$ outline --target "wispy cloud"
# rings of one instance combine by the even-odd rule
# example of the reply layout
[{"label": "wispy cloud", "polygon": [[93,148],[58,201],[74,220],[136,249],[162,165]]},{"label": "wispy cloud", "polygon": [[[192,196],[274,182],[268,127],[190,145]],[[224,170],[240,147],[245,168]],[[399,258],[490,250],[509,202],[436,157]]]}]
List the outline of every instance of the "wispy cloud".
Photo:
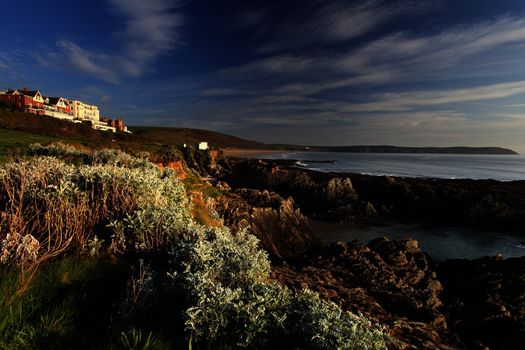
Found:
[{"label": "wispy cloud", "polygon": [[476,87],[465,89],[449,89],[441,91],[415,91],[399,93],[389,93],[380,95],[375,98],[373,102],[358,104],[348,104],[344,111],[377,112],[388,111],[401,111],[408,110],[423,106],[432,106],[477,101],[487,101],[525,94],[525,81],[517,81]]},{"label": "wispy cloud", "polygon": [[7,70],[11,67],[10,66],[8,62],[8,59],[7,54],[0,52],[0,70]]},{"label": "wispy cloud", "polygon": [[[502,17],[491,21],[453,27],[437,33],[424,35],[407,32],[393,33],[367,43],[358,48],[334,55],[320,55],[316,52],[311,54],[305,53],[293,55],[289,54],[282,54],[261,58],[234,68],[224,69],[219,72],[225,84],[248,84],[253,91],[258,84],[266,93],[269,89],[277,94],[313,95],[336,89],[358,88],[365,85],[379,86],[384,90],[393,85],[424,83],[428,86],[432,83],[464,77],[468,78],[462,85],[468,85],[471,80],[493,78],[504,79],[501,72],[511,68],[510,63],[515,66],[523,62],[523,50],[519,47],[525,40],[525,20],[520,18]],[[513,47],[517,49],[500,57],[497,53],[503,49],[511,51]]]},{"label": "wispy cloud", "polygon": [[369,68],[374,65],[390,64],[412,69],[417,68],[442,68],[457,64],[466,58],[509,44],[520,43],[525,40],[525,20],[518,18],[504,17],[488,22],[483,22],[468,26],[458,26],[433,35],[420,36],[405,32],[393,34],[371,42],[358,50],[347,54],[340,62],[341,66],[351,71]]},{"label": "wispy cloud", "polygon": [[76,44],[68,40],[61,40],[57,42],[57,47],[59,48],[62,55],[56,55],[49,57],[53,60],[51,62],[41,61],[40,63],[49,66],[56,63],[55,59],[61,60],[66,67],[97,78],[101,80],[113,83],[117,83],[120,78],[119,72],[112,63],[112,59],[109,55],[100,53],[90,52],[82,48]]},{"label": "wispy cloud", "polygon": [[333,2],[322,8],[315,20],[308,25],[312,28],[322,32],[325,39],[333,41],[343,41],[355,38],[378,29],[384,24],[397,17],[411,16],[429,12],[437,6],[435,1],[420,1],[416,2],[403,0],[394,2],[389,2],[378,0],[369,0],[358,3],[353,6],[348,6],[348,3],[344,1]]},{"label": "wispy cloud", "polygon": [[88,49],[68,39],[62,39],[57,42],[58,52],[37,55],[37,60],[41,65],[66,67],[110,83],[117,83],[126,78],[134,78],[139,77],[145,73],[159,56],[173,49],[180,41],[178,30],[184,23],[184,19],[179,10],[179,0],[152,0],[148,1],[136,0],[106,0],[115,16],[121,19],[121,27],[112,34],[120,44],[116,51],[102,51],[95,49]]},{"label": "wispy cloud", "polygon": [[[519,132],[525,132],[525,122],[518,110],[524,106],[518,102],[525,94],[525,72],[522,68],[525,37],[525,20],[518,17],[504,16],[487,21],[451,26],[438,32],[393,32],[359,45],[342,48],[336,53],[324,50],[300,50],[263,57],[237,67],[221,70],[214,82],[214,89],[228,89],[228,93],[204,106],[194,107],[195,113],[208,125],[237,123],[234,128],[249,135],[252,128],[268,135],[266,141],[278,142],[290,134],[301,134],[306,142],[320,138],[323,132],[330,136],[328,142],[333,144],[356,143],[383,138],[397,144],[469,144],[473,145],[492,144],[489,130],[508,136],[509,145],[519,143]],[[298,132],[299,128],[307,129],[315,125],[315,135]],[[519,109],[511,116],[502,112],[505,107]],[[466,135],[473,137],[472,141],[464,142]],[[353,141],[345,141],[345,135]]]},{"label": "wispy cloud", "polygon": [[[248,17],[244,12],[240,21],[245,25],[249,23],[256,27],[259,36],[262,28],[266,30],[269,40],[258,48],[258,52],[267,54],[294,48],[320,44],[334,44],[351,40],[379,30],[394,19],[424,14],[438,8],[438,1],[425,0],[419,1],[402,0],[394,2],[379,0],[365,0],[355,1],[350,5],[347,1],[338,0],[334,1],[315,1],[303,2],[287,15],[287,19],[275,27],[269,27],[264,24],[265,18],[264,11],[252,11]],[[266,16],[272,16],[280,9],[267,9]]]}]

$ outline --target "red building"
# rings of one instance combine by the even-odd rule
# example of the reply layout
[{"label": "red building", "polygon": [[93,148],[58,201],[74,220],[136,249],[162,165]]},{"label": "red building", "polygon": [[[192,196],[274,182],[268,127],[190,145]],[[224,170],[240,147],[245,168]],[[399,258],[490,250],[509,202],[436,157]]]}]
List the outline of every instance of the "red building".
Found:
[{"label": "red building", "polygon": [[45,105],[52,108],[52,110],[63,113],[67,114],[71,114],[71,108],[65,99],[61,97],[46,97],[45,100]]},{"label": "red building", "polygon": [[116,131],[121,132],[127,132],[127,128],[124,124],[122,118],[120,117],[117,119],[106,118],[102,117],[100,120],[102,121],[100,122],[104,122],[108,125],[107,126],[115,128]]},{"label": "red building", "polygon": [[26,88],[23,89],[9,90],[2,94],[0,94],[0,99],[11,103],[16,106],[21,110],[28,113],[32,113],[38,115],[44,115],[44,105],[45,101],[41,93],[37,90],[31,91]]}]

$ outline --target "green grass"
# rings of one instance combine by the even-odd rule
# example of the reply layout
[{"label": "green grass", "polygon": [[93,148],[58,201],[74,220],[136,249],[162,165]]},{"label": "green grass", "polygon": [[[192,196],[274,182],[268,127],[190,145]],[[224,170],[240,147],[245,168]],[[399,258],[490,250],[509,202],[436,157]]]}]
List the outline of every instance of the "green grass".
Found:
[{"label": "green grass", "polygon": [[0,129],[0,162],[4,160],[7,155],[18,150],[26,148],[29,144],[36,143],[46,143],[54,141],[60,141],[60,138],[40,135],[24,132],[16,131],[5,129]]},{"label": "green grass", "polygon": [[105,343],[110,336],[108,332],[111,325],[111,312],[125,287],[127,276],[127,266],[108,258],[96,259],[69,258],[49,265],[40,271],[25,291],[17,282],[17,271],[3,270],[0,274],[0,297],[2,302],[0,306],[0,348],[31,348],[38,346],[49,348],[72,348],[77,344],[98,345]]}]

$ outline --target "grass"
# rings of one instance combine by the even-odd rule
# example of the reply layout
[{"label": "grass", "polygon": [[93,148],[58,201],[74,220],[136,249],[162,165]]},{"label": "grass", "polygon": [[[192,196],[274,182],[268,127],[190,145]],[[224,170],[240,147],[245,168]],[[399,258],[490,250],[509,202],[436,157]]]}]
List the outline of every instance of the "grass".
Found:
[{"label": "grass", "polygon": [[17,150],[24,149],[30,144],[37,143],[41,143],[43,144],[55,141],[60,141],[61,139],[57,137],[46,136],[42,135],[25,132],[11,130],[5,129],[0,129],[0,162],[4,160],[11,153],[16,153]]},{"label": "grass", "polygon": [[0,306],[0,348],[52,348],[65,349],[84,344],[85,348],[105,344],[111,336],[112,316],[114,305],[125,290],[128,273],[128,267],[120,260],[118,261],[109,257],[99,258],[82,258],[70,257],[47,265],[39,271],[26,291],[20,292],[15,270],[4,269],[1,273],[0,288],[2,302]]}]

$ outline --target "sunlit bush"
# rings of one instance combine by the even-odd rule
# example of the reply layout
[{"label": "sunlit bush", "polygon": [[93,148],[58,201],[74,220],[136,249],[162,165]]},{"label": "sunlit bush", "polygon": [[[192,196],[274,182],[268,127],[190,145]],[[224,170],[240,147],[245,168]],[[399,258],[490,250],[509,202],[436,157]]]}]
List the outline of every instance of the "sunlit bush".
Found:
[{"label": "sunlit bush", "polygon": [[[169,209],[170,215],[176,215],[178,220],[189,220],[188,202],[183,185],[168,171],[163,171],[153,166],[127,167],[111,164],[89,166],[85,165],[69,165],[55,158],[42,156],[17,163],[7,164],[0,169],[0,255],[3,262],[27,263],[45,260],[71,250],[81,251],[93,237],[95,227],[102,228],[116,220],[142,220],[146,225],[156,221],[151,218],[142,217],[142,211],[148,207]],[[131,245],[150,247],[149,241],[160,241],[156,238],[146,236],[153,231],[141,230],[126,238]],[[38,246],[37,253],[27,250]]]},{"label": "sunlit bush", "polygon": [[259,249],[257,239],[246,232],[240,232],[234,236],[226,229],[205,228],[193,226],[175,241],[173,247],[173,254],[175,258],[184,269],[180,273],[180,268],[171,275],[173,279],[186,284],[190,298],[190,306],[187,311],[186,325],[193,339],[209,342],[210,346],[219,344],[234,347],[264,347],[277,340],[290,342],[291,346],[303,346],[307,348],[332,349],[385,349],[387,339],[379,329],[373,326],[366,319],[344,312],[335,304],[321,300],[316,293],[309,291],[296,293],[269,280],[270,265],[266,253]]},{"label": "sunlit bush", "polygon": [[136,156],[132,156],[126,153],[116,149],[104,149],[95,151],[83,148],[79,148],[59,142],[55,142],[44,146],[38,143],[29,145],[28,150],[28,154],[32,156],[48,156],[58,158],[63,160],[72,161],[77,164],[94,165],[110,165],[121,166],[129,168],[136,168],[153,167],[154,165],[148,161],[149,155],[147,152],[143,152]]}]

